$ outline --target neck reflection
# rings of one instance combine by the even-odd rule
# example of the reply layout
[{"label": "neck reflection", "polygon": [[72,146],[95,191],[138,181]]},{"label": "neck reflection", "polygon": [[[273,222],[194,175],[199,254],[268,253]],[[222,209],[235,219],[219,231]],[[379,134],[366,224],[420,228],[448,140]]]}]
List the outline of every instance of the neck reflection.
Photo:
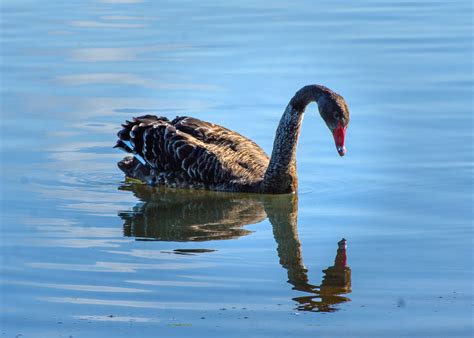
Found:
[{"label": "neck reflection", "polygon": [[309,282],[308,271],[304,266],[300,242],[297,230],[297,216],[298,200],[297,195],[265,195],[234,193],[226,193],[196,190],[174,189],[135,184],[130,186],[124,186],[119,189],[132,191],[140,201],[130,212],[122,212],[118,215],[124,222],[123,227],[124,235],[139,240],[170,241],[203,241],[233,239],[248,235],[252,232],[245,229],[246,225],[258,223],[268,218],[273,227],[273,231],[280,263],[287,271],[288,281],[294,289],[307,294],[292,299],[297,302],[297,310],[302,311],[327,312],[337,311],[337,305],[351,300],[343,295],[351,293],[351,270],[347,265],[346,240],[342,239],[338,244],[338,248],[334,264],[323,271],[324,275],[320,285],[314,285]]}]

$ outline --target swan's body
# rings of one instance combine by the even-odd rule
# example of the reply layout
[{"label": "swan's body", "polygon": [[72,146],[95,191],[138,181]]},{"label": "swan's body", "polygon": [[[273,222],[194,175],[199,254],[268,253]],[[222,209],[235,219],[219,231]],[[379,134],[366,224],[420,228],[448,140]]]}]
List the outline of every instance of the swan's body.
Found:
[{"label": "swan's body", "polygon": [[162,184],[172,187],[189,187],[223,191],[267,193],[289,193],[297,190],[296,160],[296,147],[302,119],[306,106],[311,102],[317,102],[321,115],[333,133],[340,155],[345,154],[344,135],[349,119],[349,112],[343,98],[325,87],[312,85],[304,87],[296,93],[286,108],[278,127],[271,158],[254,142],[239,134],[218,125],[190,117],[177,117],[171,121],[166,118],[149,115],[138,117],[126,122],[118,135],[117,147],[135,155],[136,158],[126,158],[118,164],[128,177],[139,179],[150,184]]}]

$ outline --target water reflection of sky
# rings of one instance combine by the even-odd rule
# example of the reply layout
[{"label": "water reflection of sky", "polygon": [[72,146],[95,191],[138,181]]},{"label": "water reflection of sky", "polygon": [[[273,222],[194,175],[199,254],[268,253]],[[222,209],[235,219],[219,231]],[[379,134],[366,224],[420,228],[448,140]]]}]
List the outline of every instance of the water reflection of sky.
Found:
[{"label": "water reflection of sky", "polygon": [[[365,336],[379,334],[386,336],[469,336],[472,331],[472,41],[472,4],[462,1],[332,3],[245,1],[225,3],[183,1],[173,4],[134,0],[93,0],[82,2],[2,2],[1,97],[1,225],[2,281],[1,292],[3,332],[18,334],[51,337],[52,328],[74,336],[78,326],[86,334],[124,336],[139,332],[152,337],[158,326],[164,334],[187,337],[190,329],[197,334],[280,336],[291,335]],[[300,186],[296,232],[298,241],[288,242],[275,235],[272,220],[265,215],[244,221],[225,234],[218,225],[229,219],[239,219],[238,204],[224,204],[233,217],[213,213],[193,228],[203,241],[181,241],[190,233],[173,231],[171,222],[157,222],[153,201],[119,188],[123,179],[115,164],[123,155],[111,150],[119,124],[134,115],[152,113],[173,116],[191,114],[229,127],[257,141],[269,154],[276,124],[290,96],[304,83],[323,83],[344,95],[350,104],[352,121],[347,135],[348,156],[341,160],[335,153],[330,135],[319,119],[315,107],[308,107],[299,144],[298,163]],[[348,262],[353,272],[350,300],[333,304],[337,312],[325,315],[299,311],[297,305],[309,293],[295,288],[301,281],[303,256],[309,284],[320,286],[326,269],[332,265],[340,238],[348,238]],[[278,255],[283,242],[294,255]],[[255,210],[262,210],[262,201],[246,201]]]}]

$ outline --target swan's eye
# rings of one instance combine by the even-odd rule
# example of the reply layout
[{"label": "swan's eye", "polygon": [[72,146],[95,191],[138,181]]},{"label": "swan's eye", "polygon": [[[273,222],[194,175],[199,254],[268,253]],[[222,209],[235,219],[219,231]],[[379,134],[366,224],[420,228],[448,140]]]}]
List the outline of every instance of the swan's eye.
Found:
[{"label": "swan's eye", "polygon": [[334,119],[338,120],[342,117],[340,113],[336,111],[333,113],[333,115]]}]

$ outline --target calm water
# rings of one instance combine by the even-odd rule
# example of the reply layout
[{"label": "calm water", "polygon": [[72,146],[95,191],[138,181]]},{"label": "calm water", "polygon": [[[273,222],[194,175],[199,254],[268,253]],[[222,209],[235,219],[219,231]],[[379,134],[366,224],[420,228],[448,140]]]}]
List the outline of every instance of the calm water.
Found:
[{"label": "calm water", "polygon": [[[473,260],[472,15],[471,1],[247,1],[223,2],[113,0],[49,1],[1,1],[1,337],[172,337],[330,337],[471,336],[473,332]],[[171,117],[188,114],[221,124],[252,138],[270,154],[276,124],[294,91],[308,83],[324,84],[342,94],[349,103],[352,119],[347,136],[348,155],[339,159],[330,135],[313,106],[307,112],[298,149],[299,195],[276,197],[155,189],[127,184],[115,164],[124,155],[111,149],[120,123],[136,114],[155,113]],[[347,268],[343,268],[337,242],[347,238]]]}]

